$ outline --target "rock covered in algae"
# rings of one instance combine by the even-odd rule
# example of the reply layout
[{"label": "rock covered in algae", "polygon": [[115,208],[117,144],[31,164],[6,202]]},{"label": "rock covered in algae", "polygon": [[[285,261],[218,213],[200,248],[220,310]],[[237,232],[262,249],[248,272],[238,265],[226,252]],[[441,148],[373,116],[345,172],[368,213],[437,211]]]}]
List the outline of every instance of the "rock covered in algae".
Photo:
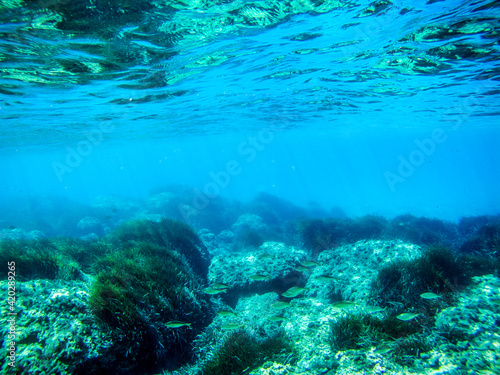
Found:
[{"label": "rock covered in algae", "polygon": [[[282,280],[291,275],[300,276],[293,268],[307,257],[305,251],[295,247],[276,242],[266,242],[257,249],[253,251],[243,251],[214,257],[210,266],[208,276],[210,281],[223,283],[229,285],[233,291],[242,290],[247,290],[256,291],[261,289],[257,283],[268,283],[278,279]],[[260,275],[268,277],[257,282],[255,275]]]},{"label": "rock covered in algae", "polygon": [[[16,368],[20,373],[73,374],[104,352],[112,345],[110,334],[100,329],[87,304],[88,296],[86,285],[80,282],[70,282],[58,280],[35,280],[16,283],[16,302],[15,306],[16,316]],[[8,324],[6,320],[10,317],[2,313],[0,329],[2,337],[7,337]],[[7,361],[3,361],[1,369],[4,374],[12,371]],[[2,293],[7,293],[7,281],[1,281],[0,286]],[[8,340],[3,340],[2,349],[6,353]]]}]

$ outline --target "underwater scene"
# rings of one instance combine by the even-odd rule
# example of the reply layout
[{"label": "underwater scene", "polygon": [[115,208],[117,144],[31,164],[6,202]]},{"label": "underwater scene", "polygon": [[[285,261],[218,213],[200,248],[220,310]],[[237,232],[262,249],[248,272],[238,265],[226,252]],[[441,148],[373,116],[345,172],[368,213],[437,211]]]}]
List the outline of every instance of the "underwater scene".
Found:
[{"label": "underwater scene", "polygon": [[0,7],[0,317],[1,374],[68,375],[366,375],[371,374],[500,375],[500,1],[485,0],[1,0]]}]

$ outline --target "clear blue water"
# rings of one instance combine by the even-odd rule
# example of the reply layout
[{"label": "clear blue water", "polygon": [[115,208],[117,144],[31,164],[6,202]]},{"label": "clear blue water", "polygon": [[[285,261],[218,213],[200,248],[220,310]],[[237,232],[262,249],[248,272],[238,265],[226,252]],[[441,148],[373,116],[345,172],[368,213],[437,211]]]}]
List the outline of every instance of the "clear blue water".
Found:
[{"label": "clear blue water", "polygon": [[[0,199],[5,203],[50,195],[87,204],[104,195],[145,198],[153,188],[174,183],[232,199],[247,200],[264,191],[303,206],[314,200],[327,209],[338,205],[351,217],[369,214],[392,216],[405,213],[454,220],[467,215],[498,214],[500,206],[499,5],[489,1],[297,2],[197,2],[165,4],[161,2],[105,3],[34,2],[23,6],[13,1],[0,5],[0,180]],[[229,164],[235,173],[213,185],[214,176],[223,176]]]}]

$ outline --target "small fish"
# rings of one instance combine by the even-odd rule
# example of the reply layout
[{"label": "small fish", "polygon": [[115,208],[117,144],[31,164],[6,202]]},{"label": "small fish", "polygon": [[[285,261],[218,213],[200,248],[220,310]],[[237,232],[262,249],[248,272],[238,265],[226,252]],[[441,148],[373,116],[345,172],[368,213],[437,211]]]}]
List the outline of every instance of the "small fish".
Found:
[{"label": "small fish", "polygon": [[231,311],[227,310],[222,310],[217,313],[219,316],[228,317],[226,316],[231,316],[236,317],[237,315],[237,314]]},{"label": "small fish", "polygon": [[222,329],[227,330],[231,330],[241,328],[245,326],[244,324],[238,323],[226,323],[221,326]]},{"label": "small fish", "polygon": [[203,289],[203,292],[207,294],[214,295],[221,293],[226,292],[227,289],[219,289],[211,287],[208,287]]},{"label": "small fish", "polygon": [[191,326],[191,323],[187,323],[179,321],[170,321],[165,324],[167,328],[177,328],[185,326]]},{"label": "small fish", "polygon": [[413,319],[419,315],[420,314],[410,313],[403,313],[398,315],[397,314],[397,319],[404,321],[408,321]]},{"label": "small fish", "polygon": [[323,283],[331,282],[336,280],[336,278],[331,276],[325,275],[321,275],[323,276],[319,276],[315,277],[315,281],[316,280],[320,282],[325,282]]},{"label": "small fish", "polygon": [[217,289],[226,289],[230,287],[226,284],[220,283],[215,283],[210,287]]},{"label": "small fish", "polygon": [[284,320],[284,318],[279,316],[271,316],[266,318],[269,319],[267,320],[274,322],[279,322]]},{"label": "small fish", "polygon": [[299,265],[294,268],[294,269],[299,272],[306,272],[311,271],[310,269],[304,266]]},{"label": "small fish", "polygon": [[404,307],[404,304],[399,302],[392,301],[388,301],[388,303],[398,308],[400,308]]},{"label": "small fish", "polygon": [[347,301],[339,301],[334,303],[331,305],[335,308],[342,309],[353,307],[356,303],[355,302]]},{"label": "small fish", "polygon": [[429,300],[440,298],[440,296],[436,294],[431,292],[427,292],[427,293],[420,294],[420,297],[424,299]]},{"label": "small fish", "polygon": [[282,296],[289,298],[293,298],[299,295],[305,291],[307,290],[307,288],[299,287],[292,287],[282,294]]},{"label": "small fish", "polygon": [[377,313],[383,311],[385,311],[385,308],[382,308],[378,306],[373,306],[369,305],[365,307],[365,311],[367,311],[369,313]]},{"label": "small fish", "polygon": [[290,304],[288,302],[282,301],[276,301],[270,305],[272,306],[270,307],[277,309],[282,309],[287,308]]},{"label": "small fish", "polygon": [[301,264],[301,265],[305,267],[311,267],[319,265],[315,262],[310,260],[305,260],[299,263]]},{"label": "small fish", "polygon": [[373,353],[376,354],[382,355],[387,353],[393,350],[389,345],[382,345],[376,349]]},{"label": "small fish", "polygon": [[261,253],[257,254],[257,257],[261,259],[267,259],[272,257],[272,255],[268,253],[264,252],[265,253]]},{"label": "small fish", "polygon": [[257,275],[251,275],[249,278],[254,281],[260,281],[269,280],[269,276],[265,275],[255,274]]}]

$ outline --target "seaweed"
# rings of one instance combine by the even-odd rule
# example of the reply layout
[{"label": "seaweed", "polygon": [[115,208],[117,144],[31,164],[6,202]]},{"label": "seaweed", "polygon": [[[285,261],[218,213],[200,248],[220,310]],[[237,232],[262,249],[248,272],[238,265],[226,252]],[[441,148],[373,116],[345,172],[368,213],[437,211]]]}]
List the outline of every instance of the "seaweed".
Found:
[{"label": "seaweed", "polygon": [[186,224],[171,219],[165,218],[159,222],[155,222],[146,220],[133,220],[125,223],[113,231],[106,239],[117,246],[126,247],[132,247],[139,242],[150,242],[169,249],[174,249],[185,256],[190,265],[197,274],[205,278],[208,272],[209,258],[206,248],[193,229]]},{"label": "seaweed", "polygon": [[356,219],[352,226],[351,233],[354,241],[362,240],[377,239],[382,238],[382,237],[388,225],[388,220],[380,216],[374,215],[366,215]]},{"label": "seaweed", "polygon": [[362,321],[361,317],[357,315],[346,315],[336,320],[330,321],[330,327],[331,333],[329,342],[331,347],[334,352],[353,349],[358,349],[362,347],[361,343],[361,339],[365,332],[366,328]]},{"label": "seaweed", "polygon": [[387,317],[382,319],[372,315],[354,314],[347,314],[337,319],[330,320],[330,329],[329,344],[334,352],[348,350],[366,348],[373,346],[378,346],[385,342],[389,343],[409,337],[422,331],[422,326],[426,324],[426,320],[422,321],[422,324],[413,324],[399,320],[394,316]]},{"label": "seaweed", "polygon": [[437,219],[432,219],[424,217],[416,217],[410,214],[396,216],[390,223],[385,234],[387,238],[393,239],[397,238],[414,244],[430,246],[442,244],[450,246],[455,244],[458,239],[457,229],[455,224]]},{"label": "seaweed", "polygon": [[309,250],[316,254],[324,250],[330,249],[334,247],[350,241],[350,231],[352,223],[352,220],[346,219],[316,219],[312,220],[302,220],[297,223],[297,228],[300,235],[303,246]]},{"label": "seaweed", "polygon": [[226,375],[241,374],[249,370],[256,368],[267,360],[276,361],[285,361],[285,358],[295,350],[291,341],[282,330],[276,331],[262,339],[258,339],[248,331],[244,329],[239,329],[226,336],[222,344],[213,352],[212,356],[204,365],[202,371],[203,375]]},{"label": "seaweed", "polygon": [[455,256],[447,247],[439,245],[429,247],[420,258],[413,260],[400,260],[394,261],[381,268],[372,285],[370,298],[383,306],[391,306],[394,302],[400,303],[407,309],[419,304],[421,300],[420,294],[431,291],[438,294],[443,293],[452,293],[458,288],[466,286],[470,282],[472,273],[470,268],[464,258]]},{"label": "seaweed", "polygon": [[[114,250],[98,258],[91,271],[98,276],[90,288],[89,306],[104,328],[111,329],[114,343],[107,356],[117,359],[110,366],[124,370],[131,369],[137,372],[150,373],[164,366],[176,367],[190,359],[190,350],[192,342],[201,329],[207,325],[213,316],[208,300],[208,296],[202,292],[203,275],[195,272],[189,258],[196,259],[197,244],[201,242],[190,228],[181,223],[165,220],[160,223],[145,221],[135,221],[125,224],[110,235],[109,239],[114,245]],[[170,321],[180,321],[191,324],[189,327],[170,328],[165,324]]]},{"label": "seaweed", "polygon": [[491,216],[481,215],[480,216],[460,217],[457,227],[458,231],[464,237],[476,235],[480,228],[484,227],[486,225],[500,225],[500,215]]},{"label": "seaweed", "polygon": [[[5,264],[9,261],[16,261],[18,278],[20,281],[36,279],[62,279],[66,280],[77,279],[81,277],[80,270],[88,270],[94,255],[105,253],[104,247],[91,242],[63,237],[51,239],[46,238],[32,239],[4,240],[0,241],[0,260],[3,260]],[[0,270],[0,274],[6,275],[7,268]]]},{"label": "seaweed", "polygon": [[394,347],[394,361],[402,366],[413,366],[416,359],[420,357],[421,354],[431,351],[433,347],[428,341],[427,336],[419,334],[417,335],[413,335],[397,341]]},{"label": "seaweed", "polygon": [[237,239],[240,245],[242,245],[244,249],[245,248],[249,247],[254,248],[258,248],[264,241],[261,235],[257,231],[250,229],[245,229],[238,235]]}]

